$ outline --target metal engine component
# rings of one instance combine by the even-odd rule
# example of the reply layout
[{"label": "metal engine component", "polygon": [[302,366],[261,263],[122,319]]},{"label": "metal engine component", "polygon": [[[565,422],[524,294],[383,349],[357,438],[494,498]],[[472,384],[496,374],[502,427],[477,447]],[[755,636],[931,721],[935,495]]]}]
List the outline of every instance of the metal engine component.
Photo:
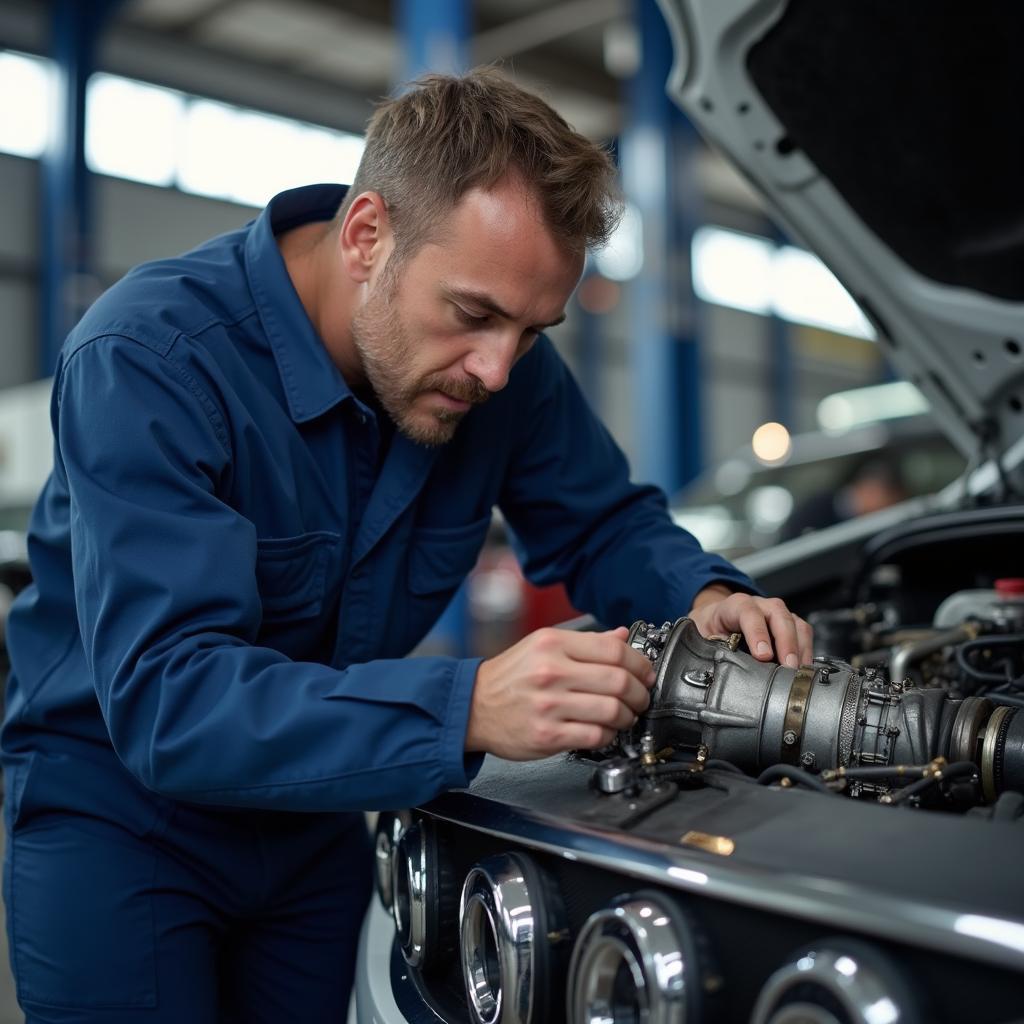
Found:
[{"label": "metal engine component", "polygon": [[554,981],[564,967],[559,947],[568,945],[569,936],[557,889],[545,879],[540,868],[525,854],[504,854],[487,858],[472,868],[464,882],[460,904],[461,962],[471,1020],[476,1024],[528,1024],[532,1021],[548,1019],[553,1006]]},{"label": "metal engine component", "polygon": [[423,818],[406,828],[398,842],[392,862],[392,910],[402,954],[410,966],[426,969],[454,951],[450,939],[456,933],[455,922],[457,894],[447,858],[441,855],[435,825]]},{"label": "metal engine component", "polygon": [[701,973],[696,936],[682,913],[661,894],[643,892],[619,898],[610,906],[590,915],[577,937],[570,966],[566,1021],[583,1022],[636,1020],[657,1024],[687,1024],[701,1020]]},{"label": "metal engine component", "polygon": [[411,822],[411,815],[405,811],[397,812],[382,812],[378,817],[375,836],[375,860],[376,888],[379,899],[386,910],[391,911],[393,904],[393,861],[397,847],[403,833]]},{"label": "metal engine component", "polygon": [[[628,642],[652,660],[658,672],[649,708],[621,744],[628,750],[638,747],[642,736],[653,750],[695,751],[700,759],[722,759],[752,774],[780,764],[819,772],[929,765],[939,759],[974,762],[984,776],[986,797],[992,801],[1004,789],[1024,784],[1024,765],[1018,731],[1024,733],[1024,715],[1017,708],[1003,708],[997,715],[989,700],[951,698],[944,689],[915,687],[900,680],[890,681],[875,667],[856,669],[847,663],[822,656],[796,669],[756,660],[725,639],[704,639],[691,620],[683,619],[657,627],[645,622],[633,623]],[[889,793],[893,779],[881,773],[848,778],[850,795]],[[629,786],[630,765],[621,761],[603,782],[610,792]]]},{"label": "metal engine component", "polygon": [[880,953],[863,943],[845,939],[829,939],[811,949],[802,950],[769,978],[761,992],[751,1018],[752,1024],[875,1024],[882,1019],[889,1024],[917,1024],[921,1019],[905,982]]}]

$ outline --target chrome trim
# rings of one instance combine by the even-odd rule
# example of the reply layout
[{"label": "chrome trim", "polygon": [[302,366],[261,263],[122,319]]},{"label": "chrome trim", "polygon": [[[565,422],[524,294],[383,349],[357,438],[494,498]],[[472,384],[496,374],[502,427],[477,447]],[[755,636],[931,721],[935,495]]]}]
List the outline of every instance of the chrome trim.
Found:
[{"label": "chrome trim", "polygon": [[378,817],[374,842],[375,854],[376,884],[377,894],[384,909],[390,911],[393,903],[393,870],[392,863],[395,851],[403,833],[411,822],[411,816],[406,810],[397,812],[382,812]]},{"label": "chrome trim", "polygon": [[[423,809],[439,819],[472,828],[518,846],[544,851],[648,882],[794,918],[812,921],[833,929],[839,927],[1024,972],[1024,920],[974,911],[988,924],[974,933],[963,926],[963,918],[972,912],[927,904],[891,892],[879,893],[838,880],[813,876],[813,865],[802,865],[803,874],[788,874],[701,854],[685,847],[676,848],[631,834],[612,833],[535,811],[498,802],[466,792],[446,792]],[[794,795],[779,790],[780,800]]]},{"label": "chrome trim", "polygon": [[[805,1021],[833,1022],[836,1018],[826,1007],[815,1001],[813,987],[818,987],[842,1007],[848,1024],[918,1024],[920,1018],[899,978],[879,953],[866,946],[839,939],[816,949],[805,949],[792,961],[774,973],[764,985],[753,1010],[750,1024],[798,1024]],[[797,989],[801,990],[799,1003],[783,1002]]]},{"label": "chrome trim", "polygon": [[673,909],[655,894],[639,894],[621,898],[588,918],[578,935],[570,966],[567,999],[567,1020],[572,1024],[596,1024],[600,1022],[637,1019],[653,1024],[687,1024],[689,991],[692,974],[699,969],[695,963],[688,963],[683,947],[692,949],[693,942],[679,932],[680,925]]},{"label": "chrome trim", "polygon": [[524,1024],[534,1019],[539,950],[537,944],[547,938],[537,934],[541,923],[537,901],[542,898],[540,893],[531,892],[522,858],[512,853],[487,858],[472,868],[465,879],[460,902],[461,963],[471,1019],[476,1024]]},{"label": "chrome trim", "polygon": [[427,841],[424,832],[424,823],[417,822],[406,829],[400,839],[392,865],[393,915],[401,949],[406,962],[413,967],[420,967],[427,957],[428,913],[437,913],[437,908],[428,908],[427,893],[431,871],[437,871],[437,866],[429,862]]}]

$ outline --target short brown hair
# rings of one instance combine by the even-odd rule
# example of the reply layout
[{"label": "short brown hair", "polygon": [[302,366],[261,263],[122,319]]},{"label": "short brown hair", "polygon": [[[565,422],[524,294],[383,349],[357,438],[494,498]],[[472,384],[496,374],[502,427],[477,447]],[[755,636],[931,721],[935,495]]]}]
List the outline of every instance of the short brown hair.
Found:
[{"label": "short brown hair", "polygon": [[380,104],[368,125],[365,150],[349,192],[337,215],[338,223],[345,217],[349,201],[366,190],[378,192],[387,205],[399,255],[410,255],[432,235],[442,218],[472,188],[490,188],[511,175],[518,176],[538,199],[548,226],[569,251],[576,253],[602,245],[615,228],[622,210],[614,166],[607,152],[572,129],[564,119],[539,97],[522,89],[493,68],[478,68],[463,76],[428,75],[416,81],[408,92]]}]

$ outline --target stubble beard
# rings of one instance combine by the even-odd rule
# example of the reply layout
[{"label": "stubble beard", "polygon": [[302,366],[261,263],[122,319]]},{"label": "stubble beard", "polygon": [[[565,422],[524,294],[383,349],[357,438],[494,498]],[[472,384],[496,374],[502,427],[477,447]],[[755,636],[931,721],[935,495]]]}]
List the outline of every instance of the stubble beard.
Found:
[{"label": "stubble beard", "polygon": [[489,393],[478,380],[470,378],[452,378],[439,371],[417,378],[414,368],[415,345],[404,325],[394,300],[397,289],[396,280],[384,278],[367,301],[353,316],[351,327],[353,341],[367,379],[381,405],[403,435],[415,443],[430,447],[447,444],[467,412],[442,408],[417,413],[414,407],[417,397],[431,391],[440,391],[450,397],[477,405],[487,400]]}]

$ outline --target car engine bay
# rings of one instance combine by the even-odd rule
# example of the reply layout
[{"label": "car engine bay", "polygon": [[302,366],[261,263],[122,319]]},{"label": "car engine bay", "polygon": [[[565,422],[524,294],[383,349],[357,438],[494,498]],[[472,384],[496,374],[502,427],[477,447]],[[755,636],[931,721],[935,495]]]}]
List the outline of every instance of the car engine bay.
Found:
[{"label": "car engine bay", "polygon": [[[608,749],[578,755],[595,763],[592,784],[603,795],[648,796],[668,784],[689,789],[710,768],[748,775],[762,783],[801,787],[891,805],[958,812],[1011,821],[1024,816],[1024,578],[974,572],[969,586],[942,593],[909,579],[900,552],[913,552],[912,563],[934,569],[942,549],[910,542],[887,551],[887,561],[867,565],[859,592],[868,599],[806,614],[815,631],[814,661],[798,668],[758,661],[741,648],[741,635],[703,638],[692,621],[685,618],[659,625],[639,620],[632,625],[627,642],[653,661],[657,674],[649,710]],[[953,557],[946,555],[950,578],[957,576]],[[918,615],[927,607],[929,619],[910,618],[911,606]]]}]

